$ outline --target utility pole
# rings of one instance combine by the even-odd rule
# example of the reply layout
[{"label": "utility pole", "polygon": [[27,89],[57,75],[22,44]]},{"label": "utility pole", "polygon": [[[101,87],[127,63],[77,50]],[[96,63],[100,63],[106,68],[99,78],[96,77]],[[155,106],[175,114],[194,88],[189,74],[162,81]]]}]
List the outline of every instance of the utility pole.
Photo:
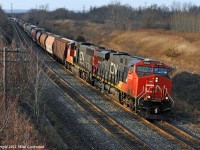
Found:
[{"label": "utility pole", "polygon": [[[4,59],[0,60],[0,64],[2,62],[3,69],[2,70],[3,89],[3,100],[6,111],[8,108],[8,72],[7,74],[8,67],[8,63],[17,63],[18,60],[7,60],[8,56],[9,57],[7,53],[28,53],[26,52],[20,52],[19,49],[15,50],[8,50],[7,48],[3,48],[3,50],[0,50],[0,53],[3,53],[3,58]],[[26,61],[25,62],[26,64]]]},{"label": "utility pole", "polygon": [[3,68],[2,72],[3,76],[3,99],[6,111],[8,107],[7,100],[7,62],[6,64],[7,58],[7,52],[6,54],[7,49],[5,48],[3,48]]},{"label": "utility pole", "polygon": [[11,16],[12,18],[13,10],[13,3],[11,3]]},{"label": "utility pole", "polygon": [[85,5],[83,5],[83,13],[85,13]]}]

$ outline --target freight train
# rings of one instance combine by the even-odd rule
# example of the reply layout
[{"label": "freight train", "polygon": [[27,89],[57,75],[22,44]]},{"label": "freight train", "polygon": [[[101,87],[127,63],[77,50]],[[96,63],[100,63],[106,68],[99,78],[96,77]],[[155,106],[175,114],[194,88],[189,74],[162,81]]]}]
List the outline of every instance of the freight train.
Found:
[{"label": "freight train", "polygon": [[88,82],[102,91],[107,93],[112,96],[120,103],[128,107],[133,111],[139,114],[143,117],[149,119],[161,119],[173,108],[174,102],[171,96],[172,92],[172,81],[169,76],[169,68],[166,64],[159,62],[155,60],[132,56],[127,53],[121,52],[103,47],[90,43],[80,42],[73,40],[48,32],[44,29],[24,22],[21,20],[16,19],[16,21],[29,36],[40,46],[54,58],[61,63],[68,69],[76,75]]}]

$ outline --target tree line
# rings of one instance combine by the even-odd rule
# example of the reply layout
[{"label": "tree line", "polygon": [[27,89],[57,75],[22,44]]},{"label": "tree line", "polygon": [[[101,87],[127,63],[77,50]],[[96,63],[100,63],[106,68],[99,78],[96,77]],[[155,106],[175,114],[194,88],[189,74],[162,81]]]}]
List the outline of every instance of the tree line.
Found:
[{"label": "tree line", "polygon": [[172,30],[184,32],[200,32],[200,22],[199,24],[200,16],[199,14],[200,10],[200,6],[197,6],[190,3],[185,3],[181,4],[180,2],[173,2],[169,7],[164,5],[160,6],[155,4],[148,6],[141,6],[137,8],[134,8],[128,5],[124,5],[119,2],[115,1],[110,3],[110,4],[99,7],[90,7],[90,10],[85,12],[86,11],[78,12],[72,11],[65,8],[60,8],[53,11],[48,11],[48,4],[40,6],[39,9],[31,9],[28,13],[22,14],[17,14],[21,17],[28,22],[31,22],[38,25],[41,24],[45,24],[47,20],[66,19],[70,19],[80,21],[86,20],[94,22],[103,24],[108,23],[113,27],[118,29],[127,30],[139,28],[163,28],[168,30]]},{"label": "tree line", "polygon": [[11,44],[13,36],[12,27],[10,24],[10,22],[8,20],[7,16],[3,10],[2,9],[0,5],[0,39],[4,41],[2,42],[6,45],[7,45]]}]

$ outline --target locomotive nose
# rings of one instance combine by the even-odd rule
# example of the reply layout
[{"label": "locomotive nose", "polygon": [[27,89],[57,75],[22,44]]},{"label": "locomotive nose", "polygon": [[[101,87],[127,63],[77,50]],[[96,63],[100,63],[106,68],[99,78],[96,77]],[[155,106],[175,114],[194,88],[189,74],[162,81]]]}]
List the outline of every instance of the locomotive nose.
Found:
[{"label": "locomotive nose", "polygon": [[150,96],[151,99],[156,99],[161,98],[162,94],[162,92],[160,82],[162,82],[160,78],[161,77],[159,77],[155,75],[151,76],[146,78],[146,90],[148,94],[147,95],[148,100]]}]

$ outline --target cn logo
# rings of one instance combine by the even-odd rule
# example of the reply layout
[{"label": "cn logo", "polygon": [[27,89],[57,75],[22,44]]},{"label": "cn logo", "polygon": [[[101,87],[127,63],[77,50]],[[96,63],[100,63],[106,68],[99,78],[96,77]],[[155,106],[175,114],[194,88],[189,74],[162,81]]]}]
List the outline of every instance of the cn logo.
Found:
[{"label": "cn logo", "polygon": [[110,69],[110,73],[113,74],[117,74],[117,72],[118,66],[111,62]]}]

